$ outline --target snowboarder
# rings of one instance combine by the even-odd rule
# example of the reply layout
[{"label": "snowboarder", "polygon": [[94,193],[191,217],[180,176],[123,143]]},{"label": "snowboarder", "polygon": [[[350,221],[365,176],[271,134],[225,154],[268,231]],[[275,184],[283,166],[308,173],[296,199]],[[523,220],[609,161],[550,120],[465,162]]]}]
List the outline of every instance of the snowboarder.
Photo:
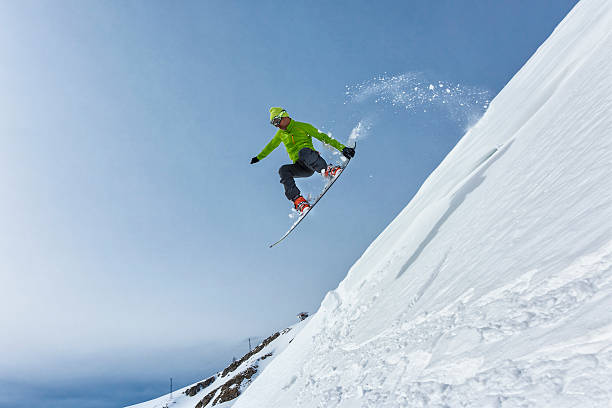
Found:
[{"label": "snowboarder", "polygon": [[341,167],[327,164],[313,146],[312,137],[332,146],[341,152],[346,157],[350,159],[355,156],[355,150],[342,144],[324,133],[320,132],[311,124],[294,121],[284,109],[279,107],[271,107],[270,112],[270,123],[279,129],[271,140],[258,155],[251,159],[251,164],[255,164],[267,156],[283,142],[293,164],[282,165],[279,170],[280,183],[284,185],[286,198],[293,202],[295,208],[300,214],[304,214],[311,206],[301,194],[295,183],[294,178],[310,177],[316,172],[321,174],[326,178],[334,178],[340,173]]}]

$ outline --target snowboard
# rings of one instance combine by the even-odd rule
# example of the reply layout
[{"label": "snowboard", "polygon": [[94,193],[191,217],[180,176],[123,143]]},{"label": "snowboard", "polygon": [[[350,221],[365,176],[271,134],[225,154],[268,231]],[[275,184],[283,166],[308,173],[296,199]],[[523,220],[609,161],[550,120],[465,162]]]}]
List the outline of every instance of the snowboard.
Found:
[{"label": "snowboard", "polygon": [[[314,208],[317,204],[336,181],[341,177],[349,163],[350,163],[351,159],[347,158],[347,160],[340,166],[342,170],[337,176],[328,181],[322,191],[314,201],[310,205],[310,209],[306,212],[299,216],[299,217],[291,227],[280,239],[269,246],[271,248],[273,247],[285,239],[301,222]],[[355,145],[353,148],[356,148],[356,143]]]}]

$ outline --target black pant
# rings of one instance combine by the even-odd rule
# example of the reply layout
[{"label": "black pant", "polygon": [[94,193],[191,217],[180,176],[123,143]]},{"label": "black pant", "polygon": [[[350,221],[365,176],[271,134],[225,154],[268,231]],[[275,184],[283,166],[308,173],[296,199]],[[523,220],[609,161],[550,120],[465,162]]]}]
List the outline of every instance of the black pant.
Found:
[{"label": "black pant", "polygon": [[295,163],[281,166],[279,170],[280,179],[280,183],[284,185],[286,197],[292,201],[296,198],[301,195],[300,191],[295,184],[294,178],[300,178],[309,177],[315,173],[313,172],[319,172],[327,167],[327,163],[325,161],[319,154],[319,153],[309,148],[302,148],[298,154],[298,159]]}]

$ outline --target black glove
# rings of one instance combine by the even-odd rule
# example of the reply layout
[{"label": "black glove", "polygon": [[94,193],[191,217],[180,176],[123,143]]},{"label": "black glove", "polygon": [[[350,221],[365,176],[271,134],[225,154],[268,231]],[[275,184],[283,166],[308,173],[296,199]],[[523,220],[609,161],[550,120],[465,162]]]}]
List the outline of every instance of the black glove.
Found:
[{"label": "black glove", "polygon": [[251,160],[250,164],[254,164],[260,161],[259,160],[257,157],[253,157]]},{"label": "black glove", "polygon": [[355,149],[350,147],[345,147],[342,151],[342,153],[345,157],[350,159],[354,157],[355,153]]}]

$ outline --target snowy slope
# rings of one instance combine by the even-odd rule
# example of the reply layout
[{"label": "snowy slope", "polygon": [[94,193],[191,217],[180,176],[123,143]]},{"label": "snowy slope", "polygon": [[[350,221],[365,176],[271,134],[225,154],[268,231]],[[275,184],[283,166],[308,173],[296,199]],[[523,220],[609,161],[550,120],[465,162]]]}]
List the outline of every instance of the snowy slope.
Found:
[{"label": "snowy slope", "polygon": [[469,131],[424,184],[416,196],[361,257],[338,288],[328,294],[316,314],[283,353],[276,358],[235,403],[233,408],[294,407],[610,407],[612,400],[612,0],[582,0],[495,99],[479,123]]},{"label": "snowy slope", "polygon": [[215,406],[215,408],[229,408],[236,402],[235,395],[243,392],[276,356],[281,353],[305,325],[308,319],[272,335],[236,362],[207,379],[175,391],[172,395],[168,394],[152,400],[127,407],[125,408],[203,408]]}]

